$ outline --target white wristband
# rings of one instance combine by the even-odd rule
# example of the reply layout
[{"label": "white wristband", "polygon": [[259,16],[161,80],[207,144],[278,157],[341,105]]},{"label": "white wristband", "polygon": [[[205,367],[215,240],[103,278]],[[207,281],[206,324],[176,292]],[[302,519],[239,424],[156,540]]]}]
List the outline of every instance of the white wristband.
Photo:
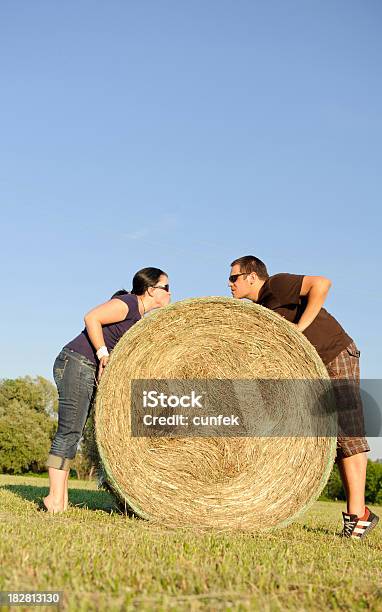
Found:
[{"label": "white wristband", "polygon": [[107,348],[104,344],[104,346],[101,346],[96,352],[97,358],[100,359],[104,356],[109,356],[109,353]]}]

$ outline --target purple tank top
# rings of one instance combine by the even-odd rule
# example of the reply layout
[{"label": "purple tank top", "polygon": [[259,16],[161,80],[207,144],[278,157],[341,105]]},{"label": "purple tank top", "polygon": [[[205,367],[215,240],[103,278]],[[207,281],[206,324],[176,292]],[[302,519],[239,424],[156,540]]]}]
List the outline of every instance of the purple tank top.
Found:
[{"label": "purple tank top", "polygon": [[[106,346],[110,352],[128,329],[142,318],[138,306],[138,297],[134,294],[124,294],[111,299],[119,299],[126,303],[129,309],[126,318],[119,322],[101,326]],[[84,356],[97,366],[98,361],[96,355],[96,351],[89,338],[86,327],[81,333],[67,344],[64,348],[73,350]]]}]

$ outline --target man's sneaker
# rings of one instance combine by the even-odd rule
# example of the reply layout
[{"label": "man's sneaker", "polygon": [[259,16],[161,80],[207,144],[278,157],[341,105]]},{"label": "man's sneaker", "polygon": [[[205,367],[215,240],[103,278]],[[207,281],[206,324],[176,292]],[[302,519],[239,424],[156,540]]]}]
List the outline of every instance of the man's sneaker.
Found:
[{"label": "man's sneaker", "polygon": [[379,520],[379,517],[373,513],[368,507],[364,509],[368,511],[368,515],[365,520],[364,517],[360,518],[355,514],[349,514],[342,511],[344,524],[343,530],[341,534],[342,537],[351,538],[359,540],[364,538],[377,524]]}]

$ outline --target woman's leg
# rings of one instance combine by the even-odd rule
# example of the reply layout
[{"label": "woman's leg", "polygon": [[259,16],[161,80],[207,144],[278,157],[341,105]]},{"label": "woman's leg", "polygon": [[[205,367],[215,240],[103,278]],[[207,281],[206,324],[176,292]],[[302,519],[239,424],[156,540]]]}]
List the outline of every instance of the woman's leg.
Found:
[{"label": "woman's leg", "polygon": [[65,484],[64,497],[64,510],[66,510],[68,506],[68,487],[69,473],[69,469],[66,474]]},{"label": "woman's leg", "polygon": [[69,469],[65,470],[49,467],[48,470],[49,473],[50,489],[48,496],[44,498],[44,503],[48,510],[54,512],[59,512],[68,509],[68,491]]},{"label": "woman's leg", "polygon": [[65,493],[69,471],[49,467],[49,472],[50,490],[48,496],[44,498],[44,504],[49,511],[54,513],[63,511],[65,508]]},{"label": "woman's leg", "polygon": [[48,495],[44,500],[44,504],[50,512],[60,512],[67,509],[68,503],[68,484],[70,464],[76,453],[78,444],[86,422],[94,390],[95,378],[95,369],[85,364],[79,359],[62,352],[56,360],[54,367],[54,376],[57,386],[59,396],[58,427],[55,437],[53,441],[47,463],[49,470],[50,490]]}]

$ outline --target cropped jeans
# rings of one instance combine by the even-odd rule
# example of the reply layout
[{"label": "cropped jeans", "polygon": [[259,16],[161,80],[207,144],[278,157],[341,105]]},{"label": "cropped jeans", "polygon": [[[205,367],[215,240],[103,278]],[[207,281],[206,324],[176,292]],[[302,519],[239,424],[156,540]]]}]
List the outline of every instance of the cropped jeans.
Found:
[{"label": "cropped jeans", "polygon": [[94,398],[97,385],[96,378],[96,366],[84,356],[72,350],[63,348],[54,362],[53,373],[59,396],[58,415],[58,428],[53,440],[46,465],[57,469],[66,470],[70,469],[71,460],[75,457],[91,407]]}]

